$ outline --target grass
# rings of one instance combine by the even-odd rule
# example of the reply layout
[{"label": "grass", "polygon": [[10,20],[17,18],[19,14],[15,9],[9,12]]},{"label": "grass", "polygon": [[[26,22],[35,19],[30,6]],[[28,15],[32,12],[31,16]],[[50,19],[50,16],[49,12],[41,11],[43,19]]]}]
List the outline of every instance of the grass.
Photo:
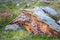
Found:
[{"label": "grass", "polygon": [[60,40],[60,38],[47,36],[45,35],[34,35],[30,33],[29,34],[26,30],[22,29],[18,31],[0,31],[0,40]]}]

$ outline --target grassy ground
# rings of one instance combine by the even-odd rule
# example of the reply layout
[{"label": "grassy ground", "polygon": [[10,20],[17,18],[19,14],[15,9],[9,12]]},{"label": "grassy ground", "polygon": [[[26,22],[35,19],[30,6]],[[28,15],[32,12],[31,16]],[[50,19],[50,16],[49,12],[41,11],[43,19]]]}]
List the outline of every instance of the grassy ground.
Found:
[{"label": "grassy ground", "polygon": [[51,37],[43,35],[35,35],[31,34],[26,31],[21,29],[22,30],[16,31],[6,31],[8,32],[4,31],[0,31],[0,40],[60,40],[60,38],[55,37]]},{"label": "grassy ground", "polygon": [[[60,38],[58,37],[52,37],[44,35],[33,35],[32,33],[28,33],[25,29],[24,27],[23,29],[16,31],[8,31],[0,30],[0,40],[60,40]],[[21,7],[15,7],[17,8],[13,9],[14,7],[10,10],[12,11],[13,10],[13,12],[11,12],[11,14],[9,18],[5,18],[1,17],[5,20],[0,20],[0,26],[1,24],[0,29],[3,28],[3,30],[5,26],[12,20],[19,15],[20,15],[20,8],[26,8],[26,3],[25,5],[24,3],[19,6]],[[35,4],[30,5],[30,8],[34,6],[40,6],[42,4],[38,2],[34,5]],[[16,14],[15,15],[15,13],[16,13]],[[1,28],[1,26],[2,26],[2,27]]]}]

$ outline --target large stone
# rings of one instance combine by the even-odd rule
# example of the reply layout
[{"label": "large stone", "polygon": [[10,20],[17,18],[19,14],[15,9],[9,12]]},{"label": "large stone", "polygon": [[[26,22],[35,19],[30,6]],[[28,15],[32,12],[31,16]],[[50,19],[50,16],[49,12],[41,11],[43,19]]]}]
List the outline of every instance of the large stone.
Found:
[{"label": "large stone", "polygon": [[[30,31],[33,32],[34,34],[48,34],[48,35],[59,35],[60,34],[60,25],[57,24],[55,20],[51,18],[51,17],[45,14],[42,9],[39,8],[39,7],[34,8],[32,11],[34,12],[35,15],[37,15],[37,16],[34,16],[33,13],[28,12],[31,11],[31,9],[30,10],[23,10],[23,14],[26,14],[25,16],[30,17],[31,21],[30,23],[26,23],[25,25],[27,25],[25,27],[29,33]],[[27,15],[28,15],[28,16]],[[31,17],[30,16],[31,16]]]},{"label": "large stone", "polygon": [[[36,7],[32,9],[24,9],[22,10],[22,15],[20,15],[17,18],[10,22],[10,25],[7,25],[5,29],[7,30],[7,29],[16,30],[18,29],[18,25],[24,25],[24,26],[28,32],[31,32],[35,34],[48,34],[48,35],[59,35],[60,36],[60,25],[58,25],[54,19],[50,17],[49,15],[46,15],[46,13],[40,7]],[[17,24],[19,24],[17,25]]]}]

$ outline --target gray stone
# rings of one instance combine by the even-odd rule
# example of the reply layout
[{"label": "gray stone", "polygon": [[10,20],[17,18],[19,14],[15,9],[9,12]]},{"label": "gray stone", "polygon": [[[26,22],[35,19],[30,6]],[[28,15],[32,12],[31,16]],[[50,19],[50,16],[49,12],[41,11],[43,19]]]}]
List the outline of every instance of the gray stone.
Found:
[{"label": "gray stone", "polygon": [[60,32],[60,25],[57,24],[55,20],[50,17],[51,16],[46,15],[46,13],[44,13],[42,9],[39,7],[35,7],[33,10],[36,15],[37,15],[40,20],[49,25],[50,28],[59,32]]},{"label": "gray stone", "polygon": [[45,12],[48,14],[49,14],[53,16],[54,16],[58,14],[53,8],[44,6],[39,7]]},{"label": "gray stone", "polygon": [[10,25],[12,24],[10,24],[6,26],[5,29],[6,30],[18,30],[19,29],[19,25],[15,24]]}]

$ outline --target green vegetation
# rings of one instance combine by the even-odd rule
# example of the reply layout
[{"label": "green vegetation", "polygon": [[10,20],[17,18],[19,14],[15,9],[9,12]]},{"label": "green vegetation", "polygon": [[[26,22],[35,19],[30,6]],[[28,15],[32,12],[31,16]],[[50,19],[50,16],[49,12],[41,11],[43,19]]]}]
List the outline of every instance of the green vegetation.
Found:
[{"label": "green vegetation", "polygon": [[36,6],[42,6],[42,2],[38,1],[30,5],[30,8],[32,8]]},{"label": "green vegetation", "polygon": [[44,35],[34,35],[27,32],[23,29],[22,31],[22,29],[19,31],[9,31],[5,32],[7,31],[1,31],[3,32],[0,31],[1,32],[0,35],[0,40],[60,40],[59,36],[58,38],[56,37],[52,37]]},{"label": "green vegetation", "polygon": [[60,10],[60,0],[57,1],[51,5],[52,7],[53,8],[57,10]]}]

